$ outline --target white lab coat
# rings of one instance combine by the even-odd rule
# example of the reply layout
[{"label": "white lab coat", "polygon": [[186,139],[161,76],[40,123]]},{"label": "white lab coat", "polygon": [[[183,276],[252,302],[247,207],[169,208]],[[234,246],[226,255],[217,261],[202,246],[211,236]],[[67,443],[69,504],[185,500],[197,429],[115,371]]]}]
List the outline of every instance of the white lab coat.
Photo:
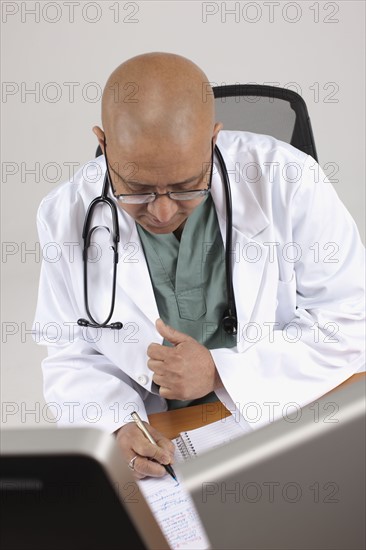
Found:
[{"label": "white lab coat", "polygon": [[[364,367],[364,251],[354,222],[314,159],[287,144],[266,136],[248,133],[221,131],[217,143],[225,159],[231,184],[233,212],[233,281],[238,319],[237,347],[210,350],[225,388],[217,392],[221,400],[237,414],[241,414],[253,429],[286,414],[296,415],[296,409],[321,396]],[[38,214],[38,229],[44,258],[34,327],[36,341],[48,346],[49,356],[43,361],[44,395],[60,425],[95,425],[112,432],[129,420],[129,413],[135,408],[142,416],[167,409],[166,401],[151,390],[153,373],[148,369],[146,350],[151,342],[163,342],[153,325],[159,316],[146,262],[134,220],[118,208],[121,237],[115,309],[112,321],[123,321],[123,330],[81,328],[76,325],[77,318],[86,317],[83,293],[82,232],[85,214],[89,204],[101,191],[105,170],[104,156],[83,166],[72,180],[56,188],[41,203]],[[111,287],[111,263],[104,231],[96,231],[95,260],[87,265],[92,268],[89,298],[92,312],[100,320],[109,310]],[[224,244],[226,214],[224,190],[218,171],[214,168],[212,192]],[[106,208],[100,211],[97,223],[110,226],[110,210]]]}]

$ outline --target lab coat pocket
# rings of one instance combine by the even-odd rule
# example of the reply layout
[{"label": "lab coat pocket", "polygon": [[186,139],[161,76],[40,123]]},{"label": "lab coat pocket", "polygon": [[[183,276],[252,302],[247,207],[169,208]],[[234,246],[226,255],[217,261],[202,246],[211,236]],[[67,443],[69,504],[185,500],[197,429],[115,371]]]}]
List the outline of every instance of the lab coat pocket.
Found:
[{"label": "lab coat pocket", "polygon": [[280,280],[278,281],[277,296],[276,321],[281,325],[277,328],[282,328],[288,323],[295,317],[296,309],[296,277],[294,272],[290,281],[286,282]]},{"label": "lab coat pocket", "polygon": [[206,304],[203,289],[199,287],[200,288],[196,288],[178,292],[176,292],[176,299],[180,317],[183,319],[192,320],[194,321],[199,319],[203,315],[206,313]]}]

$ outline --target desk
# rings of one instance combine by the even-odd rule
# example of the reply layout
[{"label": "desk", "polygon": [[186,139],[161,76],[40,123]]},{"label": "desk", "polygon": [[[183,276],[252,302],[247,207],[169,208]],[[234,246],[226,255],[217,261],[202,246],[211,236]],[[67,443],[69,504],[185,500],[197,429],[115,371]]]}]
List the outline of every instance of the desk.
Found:
[{"label": "desk", "polygon": [[[149,415],[149,420],[152,425],[170,439],[177,437],[180,432],[194,429],[221,419],[231,415],[231,414],[219,400],[218,402],[210,403],[169,411]],[[347,385],[358,381],[366,376],[366,372],[362,372],[354,375],[338,386],[326,394],[327,395]]]}]

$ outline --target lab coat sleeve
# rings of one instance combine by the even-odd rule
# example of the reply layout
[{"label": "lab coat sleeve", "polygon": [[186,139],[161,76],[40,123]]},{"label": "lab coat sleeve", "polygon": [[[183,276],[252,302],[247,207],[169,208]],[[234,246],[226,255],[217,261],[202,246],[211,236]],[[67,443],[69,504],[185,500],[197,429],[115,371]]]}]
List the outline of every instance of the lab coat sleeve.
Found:
[{"label": "lab coat sleeve", "polygon": [[287,291],[293,284],[296,289],[296,308],[293,315],[284,326],[267,325],[259,340],[247,346],[242,353],[238,353],[237,348],[210,350],[224,386],[217,394],[223,402],[228,401],[254,429],[283,416],[296,414],[296,410],[325,394],[358,371],[364,370],[365,363],[364,306],[365,302],[364,285],[364,251],[355,223],[322,172],[325,180],[316,182],[313,159],[309,156],[303,168],[301,184],[292,198],[292,203],[283,207],[291,209],[292,240],[299,245],[300,259],[293,264],[293,280],[279,282],[280,290]]},{"label": "lab coat sleeve", "polygon": [[[33,328],[34,337],[38,344],[47,346],[49,356],[42,361],[44,388],[44,396],[59,426],[82,426],[97,427],[111,433],[130,420],[129,415],[135,409],[143,419],[148,420],[142,398],[135,390],[130,378],[98,351],[97,345],[89,340],[87,329],[79,327],[75,322],[79,316],[74,289],[67,263],[67,250],[63,249],[58,262],[42,262],[37,308]],[[37,222],[40,241],[42,250],[47,243],[62,242],[57,236],[51,234],[39,211]]]}]

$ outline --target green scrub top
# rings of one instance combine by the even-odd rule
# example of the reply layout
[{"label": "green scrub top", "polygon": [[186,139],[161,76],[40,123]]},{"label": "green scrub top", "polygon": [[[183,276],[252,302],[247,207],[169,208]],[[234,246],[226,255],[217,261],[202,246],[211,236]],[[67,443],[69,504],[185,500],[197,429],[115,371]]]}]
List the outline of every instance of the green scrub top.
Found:
[{"label": "green scrub top", "polygon": [[[152,234],[136,223],[148,266],[160,317],[167,324],[180,331],[189,335],[209,349],[235,347],[236,337],[225,333],[221,325],[221,320],[227,305],[227,298],[225,264],[225,252],[212,198],[209,194],[200,205],[191,213],[186,222],[179,241],[174,233],[164,234]],[[212,392],[206,396],[192,401],[167,400],[169,409],[178,408],[217,400],[216,394]],[[164,340],[164,345],[172,345]]]}]

